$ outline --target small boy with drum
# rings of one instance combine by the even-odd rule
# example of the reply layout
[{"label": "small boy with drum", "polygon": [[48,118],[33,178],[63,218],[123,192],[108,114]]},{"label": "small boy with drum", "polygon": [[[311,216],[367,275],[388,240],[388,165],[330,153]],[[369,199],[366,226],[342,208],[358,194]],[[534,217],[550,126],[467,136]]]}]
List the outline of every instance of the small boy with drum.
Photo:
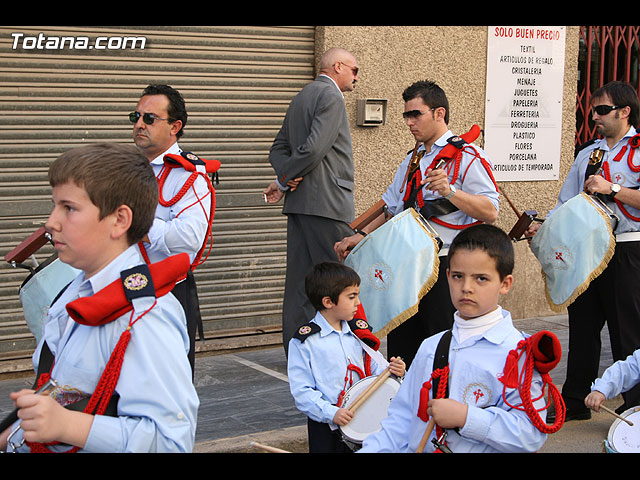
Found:
[{"label": "small boy with drum", "polygon": [[[316,265],[305,281],[305,292],[317,312],[313,319],[301,327],[289,343],[288,370],[291,391],[298,409],[308,417],[309,453],[347,453],[352,451],[342,440],[337,427],[345,425],[353,418],[353,412],[339,406],[343,395],[357,381],[368,376],[381,374],[387,365],[378,365],[367,350],[377,351],[380,343],[364,319],[359,299],[360,278],[354,270],[337,262],[327,262]],[[388,368],[392,374],[402,378],[405,372],[405,363],[399,358],[392,358]]]}]

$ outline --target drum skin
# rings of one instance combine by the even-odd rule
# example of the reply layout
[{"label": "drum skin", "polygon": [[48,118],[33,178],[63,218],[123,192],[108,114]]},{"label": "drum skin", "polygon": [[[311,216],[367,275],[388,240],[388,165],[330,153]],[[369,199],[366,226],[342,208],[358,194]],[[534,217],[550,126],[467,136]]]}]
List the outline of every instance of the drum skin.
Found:
[{"label": "drum skin", "polygon": [[620,416],[632,422],[633,426],[628,425],[625,421],[618,418],[615,420],[609,430],[607,439],[605,442],[605,451],[608,453],[640,453],[640,406],[636,406],[623,412]]},{"label": "drum skin", "polygon": [[[388,377],[380,387],[376,389],[373,393],[356,411],[353,418],[347,425],[339,427],[344,441],[353,449],[357,449],[361,447],[364,440],[367,436],[380,430],[381,426],[381,422],[387,415],[388,407],[400,388],[400,381],[394,377]],[[341,406],[348,409],[353,403],[378,377],[376,376],[369,376],[357,382],[345,392]]]}]

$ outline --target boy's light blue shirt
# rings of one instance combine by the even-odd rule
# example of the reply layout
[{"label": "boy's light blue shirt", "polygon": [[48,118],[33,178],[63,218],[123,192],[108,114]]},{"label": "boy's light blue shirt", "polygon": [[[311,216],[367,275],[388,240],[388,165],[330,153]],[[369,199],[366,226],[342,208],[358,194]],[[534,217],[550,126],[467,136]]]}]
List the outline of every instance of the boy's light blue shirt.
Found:
[{"label": "boy's light blue shirt", "polygon": [[[183,309],[171,293],[159,298],[156,306],[133,326],[131,339],[126,351],[116,391],[120,397],[118,403],[118,417],[96,415],[83,452],[119,453],[124,452],[189,452],[193,450],[199,400],[192,381],[191,369],[187,357],[189,342]],[[129,322],[130,312],[103,326],[95,327],[81,325],[71,320],[66,310],[66,304],[82,296],[92,295],[120,277],[120,272],[144,262],[136,247],[132,246],[99,272],[86,281],[83,272],[69,285],[57,302],[51,307],[41,340],[32,358],[36,372],[44,340],[56,358],[51,376],[65,391],[55,398],[61,403],[85,397],[93,391],[116,344]],[[153,297],[134,302],[134,316],[138,316],[152,305]],[[21,438],[21,430],[11,441],[17,445]],[[20,450],[29,451],[26,445]]]},{"label": "boy's light blue shirt", "polygon": [[[535,452],[544,444],[547,435],[540,432],[533,424],[524,411],[509,407],[503,397],[503,385],[498,378],[503,371],[508,354],[525,337],[514,328],[509,311],[502,310],[503,320],[482,334],[469,338],[460,344],[456,327],[454,327],[449,352],[449,397],[468,405],[466,424],[457,431],[448,429],[447,444],[454,453],[527,452]],[[412,453],[416,451],[428,424],[417,416],[421,388],[431,377],[434,355],[443,332],[424,340],[397,394],[391,403],[387,418],[382,421],[382,429],[368,437],[359,453],[383,452]],[[532,383],[531,393],[533,400],[541,395],[542,382],[540,375],[535,371]],[[509,405],[520,406],[522,402],[516,389],[507,389],[506,396]],[[424,451],[428,453],[434,450],[431,440],[435,434],[435,428]],[[544,407],[545,398],[535,403],[536,408]],[[519,369],[521,373],[523,362],[521,358]],[[543,420],[546,416],[544,411],[540,413]]]},{"label": "boy's light blue shirt", "polygon": [[[342,330],[338,331],[331,327],[319,311],[312,320],[321,328],[320,332],[311,335],[303,342],[296,338],[290,339],[288,354],[288,374],[291,393],[299,410],[313,420],[335,426],[332,421],[338,409],[336,403],[340,394],[345,388],[345,378],[347,374],[347,364],[352,363],[364,371],[364,352],[361,342],[345,321],[341,322]],[[378,375],[384,368],[372,361],[372,375]],[[361,379],[354,373],[353,384]]]},{"label": "boy's light blue shirt", "polygon": [[608,399],[614,398],[621,393],[629,390],[640,382],[640,350],[636,350],[624,360],[616,361],[614,364],[607,368],[601,377],[596,379],[591,388],[591,391],[596,390],[600,392]]}]

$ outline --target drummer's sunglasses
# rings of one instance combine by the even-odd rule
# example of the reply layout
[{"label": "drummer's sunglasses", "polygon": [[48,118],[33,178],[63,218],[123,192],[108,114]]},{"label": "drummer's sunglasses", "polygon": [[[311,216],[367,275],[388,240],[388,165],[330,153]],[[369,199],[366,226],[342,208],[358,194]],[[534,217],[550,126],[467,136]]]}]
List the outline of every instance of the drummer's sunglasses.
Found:
[{"label": "drummer's sunglasses", "polygon": [[151,113],[147,113],[141,114],[138,112],[133,112],[129,114],[129,120],[135,124],[142,115],[143,122],[148,125],[152,125],[155,120],[163,120],[168,121],[172,119],[168,118],[161,118]]},{"label": "drummer's sunglasses", "polygon": [[596,112],[598,115],[603,116],[608,114],[612,111],[621,108],[623,108],[619,106],[603,105],[599,105],[595,107],[592,107],[592,110]]}]

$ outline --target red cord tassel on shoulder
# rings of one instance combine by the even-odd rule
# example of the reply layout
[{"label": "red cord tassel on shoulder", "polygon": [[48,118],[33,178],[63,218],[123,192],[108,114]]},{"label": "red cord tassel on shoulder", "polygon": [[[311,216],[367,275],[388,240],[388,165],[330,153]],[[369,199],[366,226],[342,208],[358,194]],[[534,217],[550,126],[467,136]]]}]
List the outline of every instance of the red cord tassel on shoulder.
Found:
[{"label": "red cord tassel on shoulder", "polygon": [[[517,347],[508,354],[500,381],[504,384],[503,396],[506,402],[505,388],[519,389],[522,406],[511,406],[525,411],[538,430],[544,433],[555,433],[562,427],[565,418],[566,408],[560,392],[553,383],[549,373],[559,363],[561,356],[561,345],[554,333],[547,331],[541,331],[519,342]],[[534,400],[531,397],[531,387],[534,368],[540,373],[543,381],[542,395],[544,395],[545,386],[549,386],[549,393],[556,409],[556,417],[553,425],[548,425],[543,421],[533,404]],[[526,355],[523,370],[519,372],[519,360],[523,354]]]}]

